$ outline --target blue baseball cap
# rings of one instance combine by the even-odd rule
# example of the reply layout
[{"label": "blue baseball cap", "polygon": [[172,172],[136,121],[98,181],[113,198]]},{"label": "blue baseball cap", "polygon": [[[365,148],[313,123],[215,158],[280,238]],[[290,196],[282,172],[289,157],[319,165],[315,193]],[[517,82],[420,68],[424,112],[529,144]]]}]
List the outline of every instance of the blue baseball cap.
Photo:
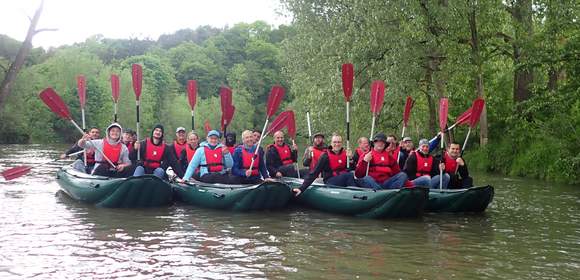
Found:
[{"label": "blue baseball cap", "polygon": [[212,130],[208,132],[207,137],[208,138],[212,136],[214,136],[220,138],[220,133],[216,130]]}]

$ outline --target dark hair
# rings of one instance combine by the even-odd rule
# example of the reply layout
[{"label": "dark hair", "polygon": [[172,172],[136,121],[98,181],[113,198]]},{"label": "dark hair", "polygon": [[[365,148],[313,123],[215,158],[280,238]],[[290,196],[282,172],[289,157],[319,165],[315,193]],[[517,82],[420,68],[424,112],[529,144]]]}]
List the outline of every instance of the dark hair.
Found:
[{"label": "dark hair", "polygon": [[91,126],[93,127],[90,127],[88,131],[95,129],[99,130],[99,131],[101,130],[97,127],[95,126]]},{"label": "dark hair", "polygon": [[256,133],[256,132],[261,134],[261,130],[260,130],[257,128],[256,128],[251,132],[255,133]]},{"label": "dark hair", "polygon": [[454,145],[459,145],[461,148],[461,144],[455,141],[452,141],[449,145],[449,146]]},{"label": "dark hair", "polygon": [[387,137],[391,137],[396,141],[397,141],[397,137],[393,134],[390,134],[386,137],[389,138]]}]

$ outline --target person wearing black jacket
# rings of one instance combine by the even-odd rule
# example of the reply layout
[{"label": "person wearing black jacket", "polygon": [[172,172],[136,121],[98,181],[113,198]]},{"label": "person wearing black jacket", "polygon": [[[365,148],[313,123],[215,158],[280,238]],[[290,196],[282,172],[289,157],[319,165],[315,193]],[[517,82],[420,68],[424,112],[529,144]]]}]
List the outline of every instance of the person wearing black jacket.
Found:
[{"label": "person wearing black jacket", "polygon": [[[407,174],[409,180],[411,180],[416,186],[428,186],[431,188],[439,188],[440,180],[440,170],[445,170],[445,164],[440,162],[440,160],[434,157],[429,154],[429,142],[426,138],[419,141],[419,148],[417,151],[411,152],[407,160],[403,171]],[[449,182],[449,175],[444,172],[442,183],[443,183],[442,187],[446,189]]]},{"label": "person wearing black jacket", "polygon": [[[77,160],[73,163],[73,167],[79,171],[83,171],[89,174],[91,173],[95,165],[95,149],[88,149],[85,151],[87,160],[86,164],[84,161],[85,157],[82,153],[77,156]],[[79,152],[83,150],[76,142],[73,146],[64,153],[60,155],[60,159],[64,159],[68,156],[75,153]],[[100,139],[100,130],[96,127],[91,127],[88,132],[89,137],[90,135],[90,140]]]},{"label": "person wearing black jacket", "polygon": [[450,144],[448,149],[443,155],[445,166],[445,171],[450,177],[449,188],[457,189],[458,188],[468,188],[473,186],[473,179],[469,175],[467,165],[464,160],[461,156],[461,147],[459,143],[454,142]]},{"label": "person wearing black jacket", "polygon": [[158,124],[152,129],[151,137],[135,144],[135,149],[139,151],[141,161],[135,170],[133,176],[141,176],[145,174],[153,174],[160,178],[165,178],[165,170],[171,165],[175,164],[176,159],[171,156],[171,151],[168,145],[165,144],[163,140],[164,133],[164,129],[162,125]]},{"label": "person wearing black jacket", "polygon": [[[349,186],[356,186],[353,173],[346,168],[346,163],[349,158],[351,158],[351,150],[345,151],[342,147],[342,137],[337,134],[334,134],[331,139],[331,146],[326,149],[320,156],[314,169],[306,177],[297,195],[306,190],[322,172],[324,184],[344,187]],[[355,165],[351,161],[350,166]]]},{"label": "person wearing black jacket", "polygon": [[266,166],[270,176],[273,177],[297,177],[298,174],[296,170],[296,166],[293,164],[297,162],[297,150],[298,148],[296,144],[290,146],[284,142],[284,134],[281,130],[274,133],[274,144],[269,145],[267,149],[266,158]]}]

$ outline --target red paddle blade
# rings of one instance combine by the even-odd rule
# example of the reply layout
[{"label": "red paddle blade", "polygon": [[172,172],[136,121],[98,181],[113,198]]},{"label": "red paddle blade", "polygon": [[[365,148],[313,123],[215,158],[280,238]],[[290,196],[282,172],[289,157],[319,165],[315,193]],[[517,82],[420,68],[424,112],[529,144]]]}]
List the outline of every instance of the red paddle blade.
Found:
[{"label": "red paddle blade", "polygon": [[220,99],[221,105],[222,115],[227,115],[228,111],[231,107],[232,103],[232,92],[230,88],[226,87],[221,87],[220,90]]},{"label": "red paddle blade", "polygon": [[284,93],[284,88],[280,86],[273,86],[267,102],[267,117],[269,118],[273,116],[277,110],[283,98],[285,91]]},{"label": "red paddle blade", "polygon": [[141,99],[140,98],[141,93],[142,89],[142,66],[138,64],[133,64],[132,67],[132,81],[133,89],[137,100]]},{"label": "red paddle blade", "polygon": [[272,134],[283,129],[286,126],[288,117],[289,117],[288,111],[283,111],[285,112],[280,113],[271,123],[266,134]]},{"label": "red paddle blade", "polygon": [[29,173],[32,168],[33,167],[25,166],[18,166],[20,167],[16,167],[5,170],[1,172],[2,175],[6,181],[12,180],[22,176],[28,173]]},{"label": "red paddle blade", "polygon": [[403,118],[404,126],[406,127],[408,123],[410,115],[410,113],[414,103],[412,98],[409,96],[407,96],[404,112]]},{"label": "red paddle blade", "polygon": [[479,98],[477,98],[474,102],[471,108],[472,110],[470,119],[469,124],[471,128],[474,128],[479,120],[485,104],[483,99]]},{"label": "red paddle blade", "polygon": [[370,104],[371,108],[371,112],[375,115],[379,113],[383,105],[384,99],[385,89],[385,85],[383,81],[377,80],[372,82],[371,89]]},{"label": "red paddle blade", "polygon": [[69,110],[67,106],[58,94],[51,88],[46,88],[39,95],[41,99],[49,108],[52,111],[60,117],[64,119],[71,120],[71,116]]},{"label": "red paddle blade", "polygon": [[188,80],[187,85],[188,101],[192,111],[194,109],[196,102],[197,88],[197,84],[196,80]]},{"label": "red paddle blade", "polygon": [[353,86],[354,76],[354,68],[353,64],[348,63],[342,65],[342,85],[345,98],[345,99],[348,103],[351,99]]},{"label": "red paddle blade", "polygon": [[439,110],[439,125],[442,132],[444,131],[447,123],[448,111],[448,99],[446,98],[442,98],[440,99]]},{"label": "red paddle blade", "polygon": [[296,138],[296,127],[295,116],[293,111],[289,110],[288,113],[288,117],[286,122],[287,124],[288,130],[288,134],[289,138],[294,139]]},{"label": "red paddle blade", "polygon": [[119,85],[120,83],[119,78],[117,75],[113,74],[110,79],[111,79],[111,81],[112,97],[114,102],[117,103],[119,99],[120,93],[119,89]]},{"label": "red paddle blade", "polygon": [[204,125],[204,127],[206,134],[210,132],[208,131],[211,131],[211,127],[208,120],[205,120]]},{"label": "red paddle blade", "polygon": [[86,104],[86,80],[84,76],[83,75],[79,75],[78,77],[77,75],[77,86],[79,97],[80,104],[81,108],[84,108]]},{"label": "red paddle blade", "polygon": [[463,114],[459,116],[456,122],[459,126],[460,125],[468,124],[471,117],[472,107],[471,107],[467,109]]},{"label": "red paddle blade", "polygon": [[235,106],[231,105],[227,112],[228,114],[226,116],[227,123],[230,124],[233,119],[233,118],[235,111]]}]

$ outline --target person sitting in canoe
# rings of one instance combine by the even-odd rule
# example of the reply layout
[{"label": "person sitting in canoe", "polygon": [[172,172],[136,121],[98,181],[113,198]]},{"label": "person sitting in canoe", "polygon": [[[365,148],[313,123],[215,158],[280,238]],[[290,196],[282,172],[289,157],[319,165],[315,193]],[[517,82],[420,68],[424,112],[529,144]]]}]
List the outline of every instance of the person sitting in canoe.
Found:
[{"label": "person sitting in canoe", "polygon": [[[77,156],[77,159],[72,165],[74,169],[85,172],[89,174],[91,173],[96,163],[95,158],[95,149],[86,149],[84,153],[86,154],[86,165],[84,161],[85,156],[82,153]],[[75,153],[79,152],[83,150],[76,142],[71,148],[64,153],[60,155],[60,159],[64,159],[68,156]],[[90,140],[95,140],[100,138],[100,132],[99,128],[95,127],[91,127],[88,132],[90,136]]]},{"label": "person sitting in canoe", "polygon": [[445,171],[446,175],[449,175],[450,179],[448,186],[450,188],[468,188],[473,186],[473,179],[469,175],[468,169],[466,164],[464,160],[461,156],[461,148],[460,143],[452,142],[449,146],[447,151],[443,155],[445,166]]},{"label": "person sitting in canoe", "polygon": [[[440,182],[440,170],[445,169],[445,164],[440,162],[439,160],[429,154],[429,143],[427,139],[421,139],[419,142],[419,149],[416,151],[411,153],[406,162],[404,170],[408,177],[415,185],[422,186],[428,186],[431,188],[439,188]],[[442,187],[446,189],[449,182],[449,174],[443,174]]]},{"label": "person sitting in canoe", "polygon": [[160,124],[156,124],[153,129],[150,137],[140,142],[135,143],[135,149],[140,153],[141,164],[137,166],[133,175],[134,176],[142,176],[146,174],[152,174],[160,178],[164,178],[166,169],[172,164],[172,161],[171,152],[168,146],[163,142],[164,132],[164,127]]},{"label": "person sitting in canoe", "polygon": [[[181,165],[181,168],[174,170],[178,177],[182,178],[185,174],[185,170],[186,170],[189,163],[192,159],[196,151],[199,146],[199,137],[197,133],[193,131],[190,131],[187,137],[187,143],[186,147],[182,151],[179,158],[179,161]],[[199,178],[199,168],[194,171],[193,178]]]},{"label": "person sitting in canoe", "polygon": [[358,146],[355,150],[352,160],[355,164],[351,165],[351,169],[355,170],[356,165],[361,157],[365,154],[370,150],[370,142],[368,138],[366,137],[360,137],[357,142]]},{"label": "person sitting in canoe", "polygon": [[[356,166],[355,173],[356,178],[362,178],[357,182],[361,187],[372,188],[376,190],[383,189],[395,189],[403,187],[407,180],[407,175],[403,172],[401,172],[395,159],[386,151],[387,139],[384,133],[377,133],[373,139],[374,146],[370,151],[360,158]],[[367,166],[368,168],[368,176],[367,173]]]},{"label": "person sitting in canoe", "polygon": [[77,142],[80,147],[89,149],[94,147],[100,149],[106,156],[117,168],[113,168],[103,156],[100,152],[95,153],[95,159],[96,163],[94,168],[92,174],[110,177],[122,178],[131,176],[133,172],[129,158],[129,152],[126,146],[121,143],[122,127],[116,123],[112,123],[106,130],[106,138],[91,140],[91,136],[87,134]]},{"label": "person sitting in canoe", "polygon": [[225,171],[233,166],[232,156],[227,148],[219,142],[220,134],[217,130],[210,130],[207,135],[206,142],[202,142],[196,151],[186,170],[184,177],[181,179],[177,179],[178,182],[184,182],[190,179],[194,175],[194,171],[199,167],[199,181],[210,183],[219,183],[228,184],[232,183],[232,177]]},{"label": "person sitting in canoe", "polygon": [[133,137],[135,133],[134,131],[130,129],[125,129],[127,130],[123,131],[122,138],[122,143],[128,148],[129,154],[129,158],[133,164],[136,162],[137,156],[136,149],[135,151]]},{"label": "person sitting in canoe", "polygon": [[232,174],[238,178],[240,184],[256,184],[262,182],[261,178],[268,179],[269,177],[265,164],[264,157],[264,150],[260,147],[258,151],[258,155],[255,159],[251,170],[250,167],[256,148],[254,135],[251,131],[247,130],[242,133],[242,138],[243,144],[238,146],[233,153],[233,161]]},{"label": "person sitting in canoe", "polygon": [[170,165],[173,171],[179,176],[183,176],[182,166],[181,159],[181,154],[185,149],[187,145],[187,135],[185,127],[178,127],[176,130],[176,136],[172,144],[168,145],[169,152],[172,158],[171,162],[172,164]]},{"label": "person sitting in canoe", "polygon": [[312,172],[314,169],[320,157],[327,149],[324,142],[325,138],[322,133],[315,133],[313,137],[313,145],[306,148],[303,158],[303,166],[308,168],[308,172]]},{"label": "person sitting in canoe", "polygon": [[322,153],[313,171],[308,174],[305,178],[302,185],[296,195],[298,195],[307,189],[322,172],[324,184],[344,187],[349,186],[356,186],[353,173],[346,168],[348,158],[351,158],[351,150],[346,151],[342,146],[342,137],[337,134],[333,134],[331,141],[331,146],[326,149],[324,153]]},{"label": "person sitting in canoe", "polygon": [[282,177],[297,177],[298,174],[294,164],[297,160],[297,150],[298,148],[296,144],[290,146],[284,142],[284,134],[281,130],[274,133],[274,144],[269,145],[267,149],[266,160],[266,166],[270,176],[279,178]]},{"label": "person sitting in canoe", "polygon": [[232,156],[237,146],[236,141],[236,133],[232,132],[228,132],[226,134],[225,141],[225,145],[229,150],[231,155],[232,153]]},{"label": "person sitting in canoe", "polygon": [[399,150],[399,154],[398,161],[400,169],[403,170],[405,165],[406,160],[408,159],[409,155],[414,149],[414,144],[411,137],[404,137],[401,142],[400,145],[401,149]]},{"label": "person sitting in canoe", "polygon": [[258,143],[261,137],[261,131],[257,128],[253,130],[253,134],[255,143]]}]

